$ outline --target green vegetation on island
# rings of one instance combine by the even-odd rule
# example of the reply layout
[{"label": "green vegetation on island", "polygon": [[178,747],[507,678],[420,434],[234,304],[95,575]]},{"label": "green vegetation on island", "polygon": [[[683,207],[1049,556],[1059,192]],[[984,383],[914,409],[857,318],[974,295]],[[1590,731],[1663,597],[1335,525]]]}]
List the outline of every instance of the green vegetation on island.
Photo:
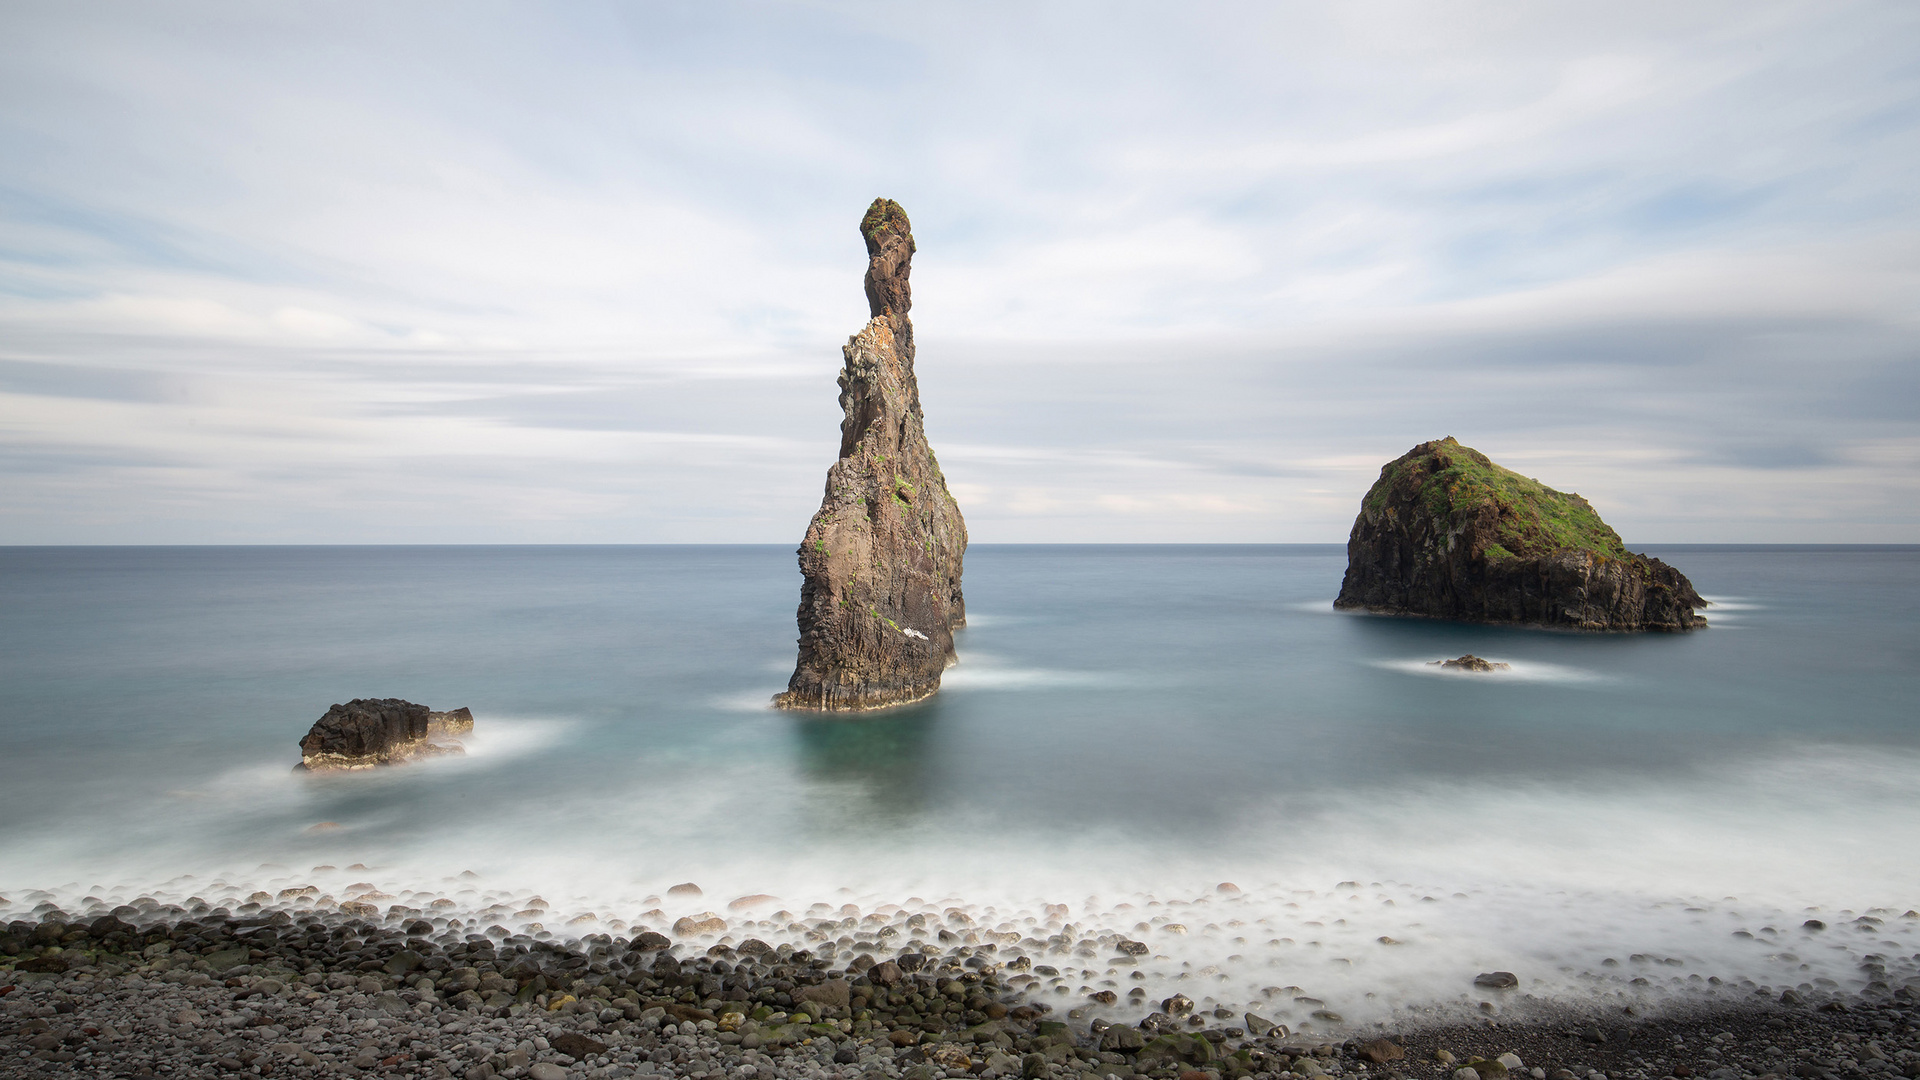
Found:
[{"label": "green vegetation on island", "polygon": [[1493,540],[1483,551],[1488,558],[1534,558],[1565,550],[1583,550],[1620,560],[1630,556],[1621,538],[1580,495],[1561,492],[1492,462],[1487,456],[1448,437],[1426,445],[1429,454],[1399,459],[1388,466],[1366,495],[1365,506],[1369,514],[1387,510],[1391,493],[1410,481],[1419,484],[1417,499],[1435,519],[1457,521],[1477,516],[1491,506],[1498,515]]}]

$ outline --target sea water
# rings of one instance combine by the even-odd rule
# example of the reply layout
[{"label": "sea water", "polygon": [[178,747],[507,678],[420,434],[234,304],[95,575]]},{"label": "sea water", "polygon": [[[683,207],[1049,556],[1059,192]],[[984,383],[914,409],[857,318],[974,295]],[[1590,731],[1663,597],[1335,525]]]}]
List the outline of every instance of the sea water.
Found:
[{"label": "sea water", "polygon": [[[791,550],[779,547],[5,548],[0,564],[0,918],[101,909],[136,900],[238,908],[349,900],[428,912],[475,932],[634,933],[708,910],[730,921],[724,939],[790,940],[842,954],[875,945],[874,926],[925,911],[934,925],[886,943],[978,945],[1120,933],[1151,947],[1133,966],[1067,949],[1034,989],[1069,1007],[1112,988],[1122,1013],[1173,992],[1310,1026],[1375,1021],[1407,1008],[1511,1009],[1471,983],[1479,971],[1512,970],[1536,999],[1615,1002],[1858,987],[1920,952],[1920,549],[1905,547],[1654,547],[1712,601],[1709,630],[1683,635],[1582,634],[1338,613],[1330,607],[1346,562],[1340,546],[977,546],[968,551],[959,662],[931,702],[891,712],[827,719],[769,709],[792,667],[799,579]],[[464,756],[333,775],[296,773],[297,741],[331,703],[386,695],[476,715]],[[1444,670],[1431,662],[1469,652],[1511,666],[1487,675]]]}]

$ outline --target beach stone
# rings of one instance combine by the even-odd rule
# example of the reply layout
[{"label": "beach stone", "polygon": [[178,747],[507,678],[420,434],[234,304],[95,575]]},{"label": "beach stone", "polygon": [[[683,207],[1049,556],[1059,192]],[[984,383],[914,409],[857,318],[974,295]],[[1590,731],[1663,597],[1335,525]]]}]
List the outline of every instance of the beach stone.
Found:
[{"label": "beach stone", "polygon": [[939,1043],[927,1049],[925,1055],[928,1062],[944,1069],[966,1071],[972,1068],[972,1060],[958,1044],[950,1043]]},{"label": "beach stone", "polygon": [[724,933],[728,927],[727,921],[711,911],[695,916],[687,916],[676,921],[673,926],[674,934],[681,937],[693,936],[703,934],[715,934]]},{"label": "beach stone", "polygon": [[630,949],[638,951],[654,951],[667,949],[672,946],[671,940],[664,935],[651,931],[644,931],[636,936],[632,941]]},{"label": "beach stone", "polygon": [[816,1003],[840,1010],[844,1010],[850,1007],[851,983],[843,978],[834,978],[816,985],[799,988],[791,993],[796,1004]]},{"label": "beach stone", "polygon": [[1507,1052],[1500,1055],[1495,1059],[1509,1071],[1519,1071],[1525,1068],[1523,1059],[1513,1052]]},{"label": "beach stone", "polygon": [[1176,994],[1162,1001],[1162,1009],[1168,1016],[1179,1017],[1188,1015],[1193,1012],[1195,1005],[1192,999],[1183,994]]},{"label": "beach stone", "polygon": [[1482,1080],[1481,1075],[1473,1068],[1464,1066],[1455,1070],[1452,1074],[1453,1080]]},{"label": "beach stone", "polygon": [[1512,988],[1518,986],[1518,979],[1513,973],[1504,971],[1494,971],[1477,975],[1474,980],[1474,985],[1481,988],[1498,989]]},{"label": "beach stone", "polygon": [[868,978],[877,985],[890,987],[899,983],[904,976],[901,966],[895,961],[889,960],[875,965],[868,973]]},{"label": "beach stone", "polygon": [[69,958],[61,953],[34,957],[15,963],[16,970],[32,974],[50,975],[64,973],[69,967]]},{"label": "beach stone", "polygon": [[1101,1036],[1100,1047],[1103,1051],[1126,1053],[1139,1051],[1146,1046],[1145,1034],[1137,1028],[1125,1025],[1115,1024],[1105,1029]]},{"label": "beach stone", "polygon": [[567,1070],[556,1064],[548,1062],[536,1062],[528,1066],[528,1075],[534,1080],[567,1080]]},{"label": "beach stone", "polygon": [[394,954],[384,965],[384,970],[390,975],[401,976],[413,971],[421,965],[424,959],[419,953],[411,949],[406,949]]},{"label": "beach stone", "polygon": [[1366,1060],[1375,1064],[1384,1064],[1388,1062],[1404,1060],[1406,1056],[1404,1048],[1384,1037],[1361,1044],[1357,1049],[1358,1054]]},{"label": "beach stone", "polygon": [[576,1032],[564,1032],[550,1039],[552,1049],[576,1059],[584,1059],[592,1055],[604,1054],[608,1049],[607,1045]]},{"label": "beach stone", "polygon": [[225,972],[246,962],[250,956],[250,950],[244,946],[215,952],[205,957],[206,962],[216,972]]}]

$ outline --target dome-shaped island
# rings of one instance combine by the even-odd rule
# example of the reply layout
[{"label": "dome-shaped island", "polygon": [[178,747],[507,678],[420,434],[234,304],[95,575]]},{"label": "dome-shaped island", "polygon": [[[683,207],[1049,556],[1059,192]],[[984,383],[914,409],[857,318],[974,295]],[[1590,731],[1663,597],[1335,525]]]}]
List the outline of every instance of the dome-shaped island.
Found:
[{"label": "dome-shaped island", "polygon": [[1686,631],[1708,625],[1695,610],[1707,606],[1683,573],[1655,558],[1629,552],[1618,534],[1578,495],[1560,492],[1496,464],[1450,437],[1422,444],[1385,466],[1366,496],[1347,543],[1349,563],[1335,607],[1391,614],[1605,631]]}]

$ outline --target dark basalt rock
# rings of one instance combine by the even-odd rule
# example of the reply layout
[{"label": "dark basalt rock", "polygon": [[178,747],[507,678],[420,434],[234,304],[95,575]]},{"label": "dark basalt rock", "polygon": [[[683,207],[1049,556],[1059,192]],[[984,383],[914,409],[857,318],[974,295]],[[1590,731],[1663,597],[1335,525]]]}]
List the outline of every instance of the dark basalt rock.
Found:
[{"label": "dark basalt rock", "polygon": [[427,706],[391,698],[387,699],[355,699],[343,705],[335,703],[300,742],[304,770],[356,769],[403,762],[421,757],[464,752],[460,744],[443,739],[472,731],[474,721],[467,707],[441,712],[430,710]]},{"label": "dark basalt rock", "polygon": [[960,572],[967,540],[964,522],[926,439],[915,373],[909,277],[915,247],[906,213],[892,200],[876,199],[860,224],[870,261],[864,282],[872,320],[844,346],[840,401],[844,414],[838,461],[829,470],[824,501],[809,526],[798,557],[804,581],[798,613],[799,657],[787,691],[774,700],[782,708],[833,711],[881,708],[920,700],[938,691],[943,671],[955,658],[952,631],[965,624]]},{"label": "dark basalt rock", "polygon": [[1583,498],[1554,490],[1499,466],[1450,438],[1421,444],[1386,466],[1366,496],[1348,541],[1349,565],[1335,607],[1384,613],[1597,630],[1692,630],[1707,624],[1695,611],[1708,605],[1682,573],[1657,559],[1632,553]]},{"label": "dark basalt rock", "polygon": [[1429,666],[1439,666],[1445,669],[1456,669],[1474,672],[1488,672],[1510,669],[1511,665],[1504,662],[1492,662],[1469,653],[1458,658],[1431,662]]}]

